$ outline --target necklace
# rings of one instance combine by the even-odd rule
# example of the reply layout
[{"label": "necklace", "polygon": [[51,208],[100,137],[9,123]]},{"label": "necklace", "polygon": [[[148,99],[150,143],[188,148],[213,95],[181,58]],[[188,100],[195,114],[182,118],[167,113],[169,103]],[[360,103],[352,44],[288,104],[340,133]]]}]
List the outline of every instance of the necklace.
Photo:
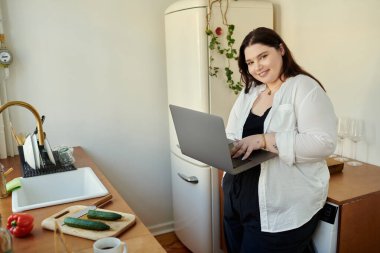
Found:
[{"label": "necklace", "polygon": [[266,86],[268,90],[267,95],[271,95],[273,90],[273,92],[275,92],[279,89],[282,83],[279,84],[279,85],[275,87],[271,90],[267,84]]}]

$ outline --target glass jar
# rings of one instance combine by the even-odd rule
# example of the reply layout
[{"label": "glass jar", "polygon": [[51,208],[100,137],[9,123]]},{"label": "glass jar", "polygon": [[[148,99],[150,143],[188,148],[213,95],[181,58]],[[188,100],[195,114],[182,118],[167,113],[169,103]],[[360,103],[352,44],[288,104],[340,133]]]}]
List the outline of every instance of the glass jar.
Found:
[{"label": "glass jar", "polygon": [[12,237],[10,233],[6,228],[5,225],[3,228],[2,223],[2,217],[0,213],[0,253],[11,253],[13,252],[12,245]]},{"label": "glass jar", "polygon": [[71,147],[63,146],[59,146],[54,148],[55,149],[53,150],[58,152],[58,157],[59,161],[62,166],[68,166],[74,164],[75,160],[73,153],[73,148]]}]

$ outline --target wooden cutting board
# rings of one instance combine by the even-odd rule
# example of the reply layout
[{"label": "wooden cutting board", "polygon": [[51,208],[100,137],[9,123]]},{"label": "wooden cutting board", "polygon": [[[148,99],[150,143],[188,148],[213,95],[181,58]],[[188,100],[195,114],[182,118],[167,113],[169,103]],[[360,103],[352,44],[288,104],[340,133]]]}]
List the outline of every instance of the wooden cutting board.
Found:
[{"label": "wooden cutting board", "polygon": [[327,164],[330,174],[330,175],[342,172],[342,171],[344,167],[344,163],[342,162],[337,161],[332,158],[327,158],[329,159],[326,159]]},{"label": "wooden cutting board", "polygon": [[[117,236],[135,224],[136,220],[135,215],[131,214],[97,208],[96,210],[109,212],[113,212],[122,215],[121,219],[115,221],[111,221],[97,220],[105,223],[110,226],[110,230],[102,231],[97,231],[89,230],[78,228],[70,227],[66,225],[60,226],[63,233],[92,240],[97,240],[101,238],[108,237],[115,237]],[[62,224],[65,217],[69,216],[74,213],[83,209],[87,206],[78,205],[74,205],[76,206],[71,206],[43,220],[41,224],[43,228],[54,231],[55,227],[55,220],[57,220],[58,224]],[[64,213],[67,213],[57,219],[54,218]],[[80,218],[83,219],[87,219],[86,214]]]}]

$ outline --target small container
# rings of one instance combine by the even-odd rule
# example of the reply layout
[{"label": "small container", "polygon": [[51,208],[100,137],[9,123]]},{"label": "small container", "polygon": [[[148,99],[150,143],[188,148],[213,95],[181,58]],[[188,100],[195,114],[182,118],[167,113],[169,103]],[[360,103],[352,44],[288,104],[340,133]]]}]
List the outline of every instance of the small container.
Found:
[{"label": "small container", "polygon": [[75,160],[73,153],[73,148],[71,147],[64,146],[60,146],[55,148],[55,149],[58,153],[58,157],[59,161],[62,166],[66,166],[74,164]]},{"label": "small container", "polygon": [[93,245],[93,252],[96,253],[127,253],[128,251],[127,245],[124,242],[117,238],[113,237],[106,237],[104,238],[98,239]]},{"label": "small container", "polygon": [[[12,237],[9,231],[9,230],[6,229],[6,226],[2,226],[2,214],[0,214],[0,252],[11,253],[13,252],[13,246]],[[6,224],[6,219],[4,219],[5,221]]]}]

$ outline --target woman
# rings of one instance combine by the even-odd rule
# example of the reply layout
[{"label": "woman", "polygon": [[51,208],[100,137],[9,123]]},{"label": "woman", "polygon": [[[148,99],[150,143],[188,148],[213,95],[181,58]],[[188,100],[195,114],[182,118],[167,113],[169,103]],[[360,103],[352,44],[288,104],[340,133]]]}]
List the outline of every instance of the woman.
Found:
[{"label": "woman", "polygon": [[318,213],[325,204],[328,191],[329,173],[325,160],[336,148],[336,118],[333,107],[320,82],[300,67],[293,58],[290,51],[280,36],[271,29],[261,27],[254,30],[247,35],[241,45],[238,63],[245,89],[238,97],[230,113],[226,130],[228,138],[237,140],[231,153],[234,158],[246,159],[254,149],[264,149],[277,153],[277,157],[249,170],[234,176],[226,173],[223,180],[224,202],[224,225],[227,244],[229,253],[250,252],[290,252],[306,252],[319,219]]}]

